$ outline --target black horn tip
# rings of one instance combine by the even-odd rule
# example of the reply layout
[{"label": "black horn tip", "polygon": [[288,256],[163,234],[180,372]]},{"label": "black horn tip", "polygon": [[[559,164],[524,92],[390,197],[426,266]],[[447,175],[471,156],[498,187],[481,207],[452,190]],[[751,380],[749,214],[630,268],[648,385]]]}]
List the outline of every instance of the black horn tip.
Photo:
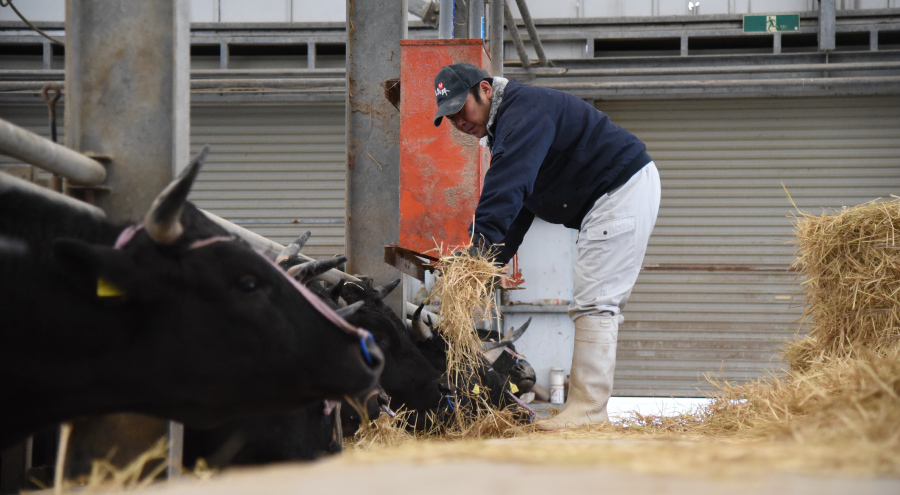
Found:
[{"label": "black horn tip", "polygon": [[363,306],[364,302],[362,301],[358,301],[348,306],[336,310],[336,313],[340,316],[345,319],[353,314],[359,310]]},{"label": "black horn tip", "polygon": [[379,295],[382,299],[391,293],[401,282],[401,278],[397,278],[391,282],[379,287],[376,289]]}]

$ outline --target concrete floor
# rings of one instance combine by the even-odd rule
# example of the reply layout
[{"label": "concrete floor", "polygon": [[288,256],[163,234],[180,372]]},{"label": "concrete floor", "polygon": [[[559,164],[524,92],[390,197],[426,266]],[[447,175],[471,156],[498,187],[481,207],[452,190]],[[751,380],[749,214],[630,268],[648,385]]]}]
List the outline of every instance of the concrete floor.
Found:
[{"label": "concrete floor", "polygon": [[564,494],[583,493],[610,494],[673,494],[716,495],[807,494],[812,495],[851,494],[855,495],[900,494],[900,479],[820,475],[768,474],[746,474],[730,476],[689,476],[634,473],[603,468],[463,460],[439,463],[410,460],[363,463],[344,458],[336,458],[309,464],[281,465],[263,468],[231,470],[207,481],[188,480],[165,483],[148,488],[145,493],[173,495],[352,494],[379,495],[427,494],[432,495]]}]

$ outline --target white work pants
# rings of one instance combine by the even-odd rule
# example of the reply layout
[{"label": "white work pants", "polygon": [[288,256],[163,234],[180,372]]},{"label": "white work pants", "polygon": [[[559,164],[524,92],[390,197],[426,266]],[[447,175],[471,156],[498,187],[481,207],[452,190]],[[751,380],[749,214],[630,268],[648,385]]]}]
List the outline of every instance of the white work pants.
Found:
[{"label": "white work pants", "polygon": [[658,171],[654,163],[650,162],[621,187],[600,197],[583,220],[577,239],[574,264],[574,298],[568,309],[571,320],[586,315],[608,313],[622,322],[621,312],[627,302],[639,274],[649,238],[656,221],[660,202],[661,189]]}]

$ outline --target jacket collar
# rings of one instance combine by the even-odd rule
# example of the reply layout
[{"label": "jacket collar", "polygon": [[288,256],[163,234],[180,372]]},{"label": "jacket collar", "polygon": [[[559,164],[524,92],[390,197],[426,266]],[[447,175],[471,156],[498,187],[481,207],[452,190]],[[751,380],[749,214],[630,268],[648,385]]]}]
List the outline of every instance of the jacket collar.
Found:
[{"label": "jacket collar", "polygon": [[502,77],[493,77],[492,86],[492,91],[491,104],[489,112],[489,118],[487,124],[487,135],[481,139],[480,144],[484,146],[492,147],[494,139],[495,119],[498,110],[502,100],[505,88],[509,80]]}]

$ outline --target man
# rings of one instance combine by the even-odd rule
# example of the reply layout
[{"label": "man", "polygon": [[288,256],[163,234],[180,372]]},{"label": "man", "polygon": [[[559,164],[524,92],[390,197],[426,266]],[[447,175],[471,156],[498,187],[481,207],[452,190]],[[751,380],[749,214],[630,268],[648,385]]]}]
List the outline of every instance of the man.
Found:
[{"label": "man", "polygon": [[618,326],[624,320],[621,314],[636,281],[657,214],[660,200],[659,174],[642,141],[611,122],[608,116],[580,99],[569,94],[488,75],[484,70],[463,62],[442,67],[434,79],[438,109],[433,123],[438,127],[444,117],[458,130],[481,139],[490,149],[492,157],[472,225],[473,243],[498,251],[494,261],[505,264],[514,256],[535,216],[546,221],[579,230],[574,263],[574,296],[568,312],[576,327],[568,397],[559,415],[536,423],[539,429],[552,430],[608,421],[606,406],[612,391]]}]

